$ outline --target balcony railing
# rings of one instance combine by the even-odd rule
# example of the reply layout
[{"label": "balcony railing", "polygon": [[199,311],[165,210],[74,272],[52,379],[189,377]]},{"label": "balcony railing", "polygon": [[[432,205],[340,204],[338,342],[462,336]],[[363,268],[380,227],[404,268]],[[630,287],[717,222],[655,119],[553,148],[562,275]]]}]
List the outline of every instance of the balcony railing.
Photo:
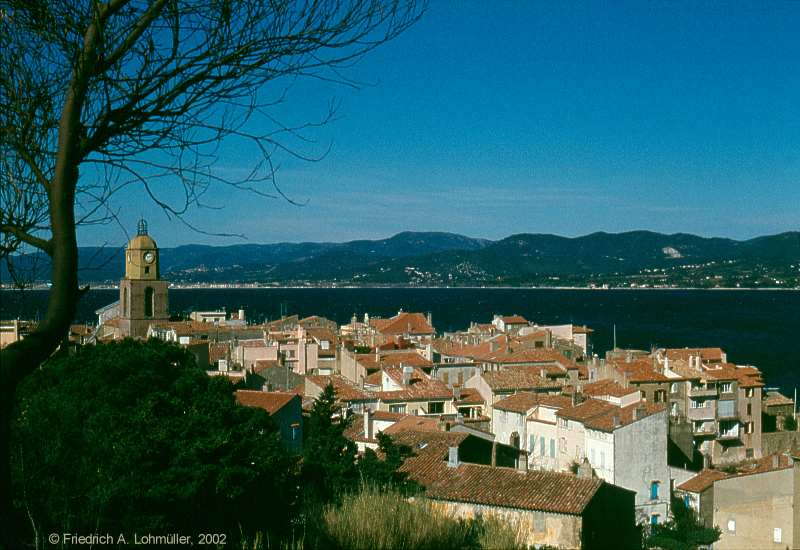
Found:
[{"label": "balcony railing", "polygon": [[709,388],[705,387],[692,387],[689,392],[689,395],[693,397],[714,397],[718,396],[718,391],[716,387]]},{"label": "balcony railing", "polygon": [[693,436],[714,436],[718,434],[717,425],[715,422],[706,422],[703,426],[699,427],[693,427]]},{"label": "balcony railing", "polygon": [[741,430],[737,429],[738,430],[720,431],[717,436],[717,439],[722,440],[733,440],[740,439],[741,434]]},{"label": "balcony railing", "polygon": [[690,408],[687,413],[688,419],[693,421],[696,420],[714,420],[716,417],[716,412],[715,407],[709,405],[698,408]]}]

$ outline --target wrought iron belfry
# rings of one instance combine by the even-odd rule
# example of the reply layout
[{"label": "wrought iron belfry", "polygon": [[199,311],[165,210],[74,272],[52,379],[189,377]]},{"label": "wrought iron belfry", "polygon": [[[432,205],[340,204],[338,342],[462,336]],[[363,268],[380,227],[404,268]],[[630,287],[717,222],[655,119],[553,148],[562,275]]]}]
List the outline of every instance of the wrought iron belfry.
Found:
[{"label": "wrought iron belfry", "polygon": [[144,219],[145,218],[141,218],[138,223],[137,226],[137,235],[146,235],[148,234],[147,223]]}]

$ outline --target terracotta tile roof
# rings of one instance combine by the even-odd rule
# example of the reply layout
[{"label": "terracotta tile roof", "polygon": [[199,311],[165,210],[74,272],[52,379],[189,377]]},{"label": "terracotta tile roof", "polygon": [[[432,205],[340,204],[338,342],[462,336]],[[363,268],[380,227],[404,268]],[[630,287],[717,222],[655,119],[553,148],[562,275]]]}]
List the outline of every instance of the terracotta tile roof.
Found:
[{"label": "terracotta tile roof", "polygon": [[736,380],[740,387],[760,387],[764,386],[760,370],[754,367],[746,366],[740,366],[730,363],[714,363],[716,364],[701,365],[702,373],[706,378],[721,381]]},{"label": "terracotta tile roof", "polygon": [[710,348],[670,348],[665,350],[667,358],[671,360],[676,360],[678,359],[688,361],[690,356],[700,356],[702,361],[722,361],[725,352],[720,348],[716,347]]},{"label": "terracotta tile roof", "polygon": [[245,340],[238,340],[237,346],[243,348],[264,348],[268,347],[266,342],[262,339],[249,339]]},{"label": "terracotta tile roof", "polygon": [[589,334],[594,332],[594,330],[584,325],[582,326],[573,325],[573,329],[572,330],[573,334]]},{"label": "terracotta tile roof", "polygon": [[223,359],[227,359],[229,355],[230,349],[229,345],[226,341],[222,343],[209,343],[209,361],[213,363]]},{"label": "terracotta tile roof", "polygon": [[699,493],[707,489],[713,485],[714,481],[725,478],[729,475],[719,470],[705,469],[700,472],[700,473],[681,484],[676,487],[677,489],[689,492]]},{"label": "terracotta tile roof", "polygon": [[275,368],[279,368],[282,366],[278,360],[273,360],[269,359],[267,360],[261,359],[255,361],[253,368],[253,373],[258,374],[268,369]]},{"label": "terracotta tile roof", "polygon": [[638,359],[630,362],[620,361],[612,362],[613,366],[619,371],[625,374],[626,378],[629,382],[639,383],[654,382],[659,383],[663,382],[665,383],[674,381],[663,374],[655,370],[652,359]]},{"label": "terracotta tile roof", "polygon": [[543,405],[549,407],[560,408],[572,406],[572,398],[565,396],[544,394],[532,392],[520,392],[494,403],[493,408],[525,414],[528,411],[539,405]]},{"label": "terracotta tile roof", "polygon": [[429,399],[452,399],[453,394],[451,389],[445,384],[439,380],[430,377],[417,367],[413,367],[409,385],[403,387],[402,380],[402,368],[393,366],[391,367],[386,367],[382,370],[398,384],[403,388],[399,390],[377,392],[374,394],[384,401],[409,401]]},{"label": "terracotta tile roof", "polygon": [[397,413],[379,410],[371,412],[373,420],[386,421],[398,421],[409,415],[402,413]]},{"label": "terracotta tile roof", "polygon": [[[632,423],[652,415],[666,410],[665,405],[641,401],[625,407],[621,407],[602,400],[590,398],[578,405],[562,409],[556,412],[557,416],[583,423],[586,428],[607,432],[611,432],[615,429]],[[642,414],[638,418],[636,414]]]},{"label": "terracotta tile roof", "polygon": [[556,350],[550,349],[522,349],[510,351],[508,346],[504,350],[493,353],[489,353],[480,358],[486,362],[502,364],[538,364],[559,366],[562,370],[575,369],[579,368],[575,363]]},{"label": "terracotta tile roof", "polygon": [[736,466],[737,473],[729,477],[735,477],[763,473],[778,470],[787,469],[793,467],[793,462],[791,458],[788,454],[778,453],[773,453],[754,460],[744,461]]},{"label": "terracotta tile roof", "polygon": [[565,514],[580,515],[604,482],[597,478],[581,478],[571,474],[546,471],[520,472],[514,469],[463,463],[454,468],[448,467],[446,461],[449,446],[459,446],[465,437],[459,438],[453,436],[467,436],[450,432],[428,433],[404,432],[392,437],[399,443],[409,445],[416,454],[405,461],[400,470],[409,473],[409,477],[424,486],[426,498]]},{"label": "terracotta tile roof", "polygon": [[387,435],[391,435],[406,431],[421,432],[440,432],[437,418],[411,415],[407,415],[384,430]]},{"label": "terracotta tile roof", "polygon": [[271,415],[275,413],[293,400],[299,398],[296,394],[279,392],[267,392],[247,390],[236,390],[236,401],[241,405],[260,408],[265,410]]},{"label": "terracotta tile roof", "polygon": [[542,367],[524,366],[511,366],[500,370],[483,372],[482,376],[487,385],[495,392],[514,391],[520,391],[540,389],[560,389],[562,385],[558,382],[546,378],[546,372],[543,377]]},{"label": "terracotta tile roof", "polygon": [[358,401],[370,401],[376,399],[371,395],[363,391],[348,380],[338,375],[306,375],[306,381],[312,383],[323,390],[330,382],[336,392],[337,400],[341,402]]},{"label": "terracotta tile roof", "polygon": [[460,392],[460,399],[456,401],[456,405],[484,404],[485,402],[483,398],[477,390],[473,388],[461,388]]},{"label": "terracotta tile roof", "polygon": [[768,407],[781,406],[793,405],[794,403],[793,399],[787,397],[776,391],[768,391],[766,398],[763,402],[763,405]]},{"label": "terracotta tile roof", "polygon": [[380,359],[381,366],[397,366],[401,364],[417,367],[432,367],[433,363],[415,351],[409,352],[397,352],[381,354]]},{"label": "terracotta tile roof", "polygon": [[605,379],[583,385],[582,391],[585,395],[594,397],[606,395],[614,397],[623,397],[634,393],[638,394],[639,390],[632,388],[625,388],[615,381],[609,379]]},{"label": "terracotta tile roof", "polygon": [[364,379],[364,383],[374,386],[381,386],[382,382],[382,374],[381,370],[378,370],[368,375]]},{"label": "terracotta tile roof", "polygon": [[528,321],[523,316],[514,314],[516,315],[502,316],[501,319],[504,324],[528,324]]},{"label": "terracotta tile roof", "polygon": [[417,334],[424,334],[431,335],[436,332],[428,322],[425,314],[419,313],[402,312],[390,319],[370,318],[370,325],[379,332],[386,335]]}]

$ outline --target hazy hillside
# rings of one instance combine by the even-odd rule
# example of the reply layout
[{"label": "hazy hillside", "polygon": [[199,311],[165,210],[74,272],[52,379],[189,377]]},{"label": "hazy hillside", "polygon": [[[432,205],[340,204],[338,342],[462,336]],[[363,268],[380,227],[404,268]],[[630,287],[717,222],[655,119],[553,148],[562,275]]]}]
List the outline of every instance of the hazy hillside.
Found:
[{"label": "hazy hillside", "polygon": [[[447,233],[425,233],[405,232],[383,240],[362,240],[343,243],[291,243],[230,245],[221,247],[193,245],[161,249],[162,274],[174,282],[191,283],[257,282],[267,284],[338,284],[465,285],[522,284],[580,286],[591,284],[671,286],[797,286],[800,279],[800,232],[792,232],[740,241],[683,234],[668,235],[646,231],[633,231],[619,234],[597,233],[575,238],[568,238],[546,234],[517,234],[495,242]],[[90,282],[117,281],[122,275],[122,249],[81,248],[81,279]],[[47,279],[46,267],[40,266],[39,279]]]}]

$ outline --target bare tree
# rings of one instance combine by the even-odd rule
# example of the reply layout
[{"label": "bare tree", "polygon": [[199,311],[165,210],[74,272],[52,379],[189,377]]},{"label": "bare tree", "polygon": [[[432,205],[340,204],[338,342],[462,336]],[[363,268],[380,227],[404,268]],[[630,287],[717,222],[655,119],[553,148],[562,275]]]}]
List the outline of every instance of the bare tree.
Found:
[{"label": "bare tree", "polygon": [[[285,142],[300,137],[305,126],[281,125],[270,112],[295,79],[307,77],[348,83],[341,71],[373,48],[397,36],[417,20],[425,8],[411,0],[63,0],[0,0],[0,250],[0,257],[8,259],[22,247],[41,250],[51,259],[52,283],[46,316],[32,335],[0,351],[0,503],[1,533],[13,533],[9,456],[9,427],[17,384],[55,352],[68,329],[81,293],[78,287],[76,225],[106,222],[114,216],[108,200],[124,186],[136,184],[167,212],[179,218],[192,206],[200,204],[203,192],[211,185],[221,184],[270,196],[281,195],[274,182],[273,155],[278,150],[296,154]],[[233,139],[245,140],[260,153],[249,174],[241,178],[231,178],[213,169],[220,143]],[[158,190],[167,185],[178,185],[185,199],[179,206],[162,199]],[[254,132],[247,123],[256,113],[259,120],[272,120],[272,127]]]}]

